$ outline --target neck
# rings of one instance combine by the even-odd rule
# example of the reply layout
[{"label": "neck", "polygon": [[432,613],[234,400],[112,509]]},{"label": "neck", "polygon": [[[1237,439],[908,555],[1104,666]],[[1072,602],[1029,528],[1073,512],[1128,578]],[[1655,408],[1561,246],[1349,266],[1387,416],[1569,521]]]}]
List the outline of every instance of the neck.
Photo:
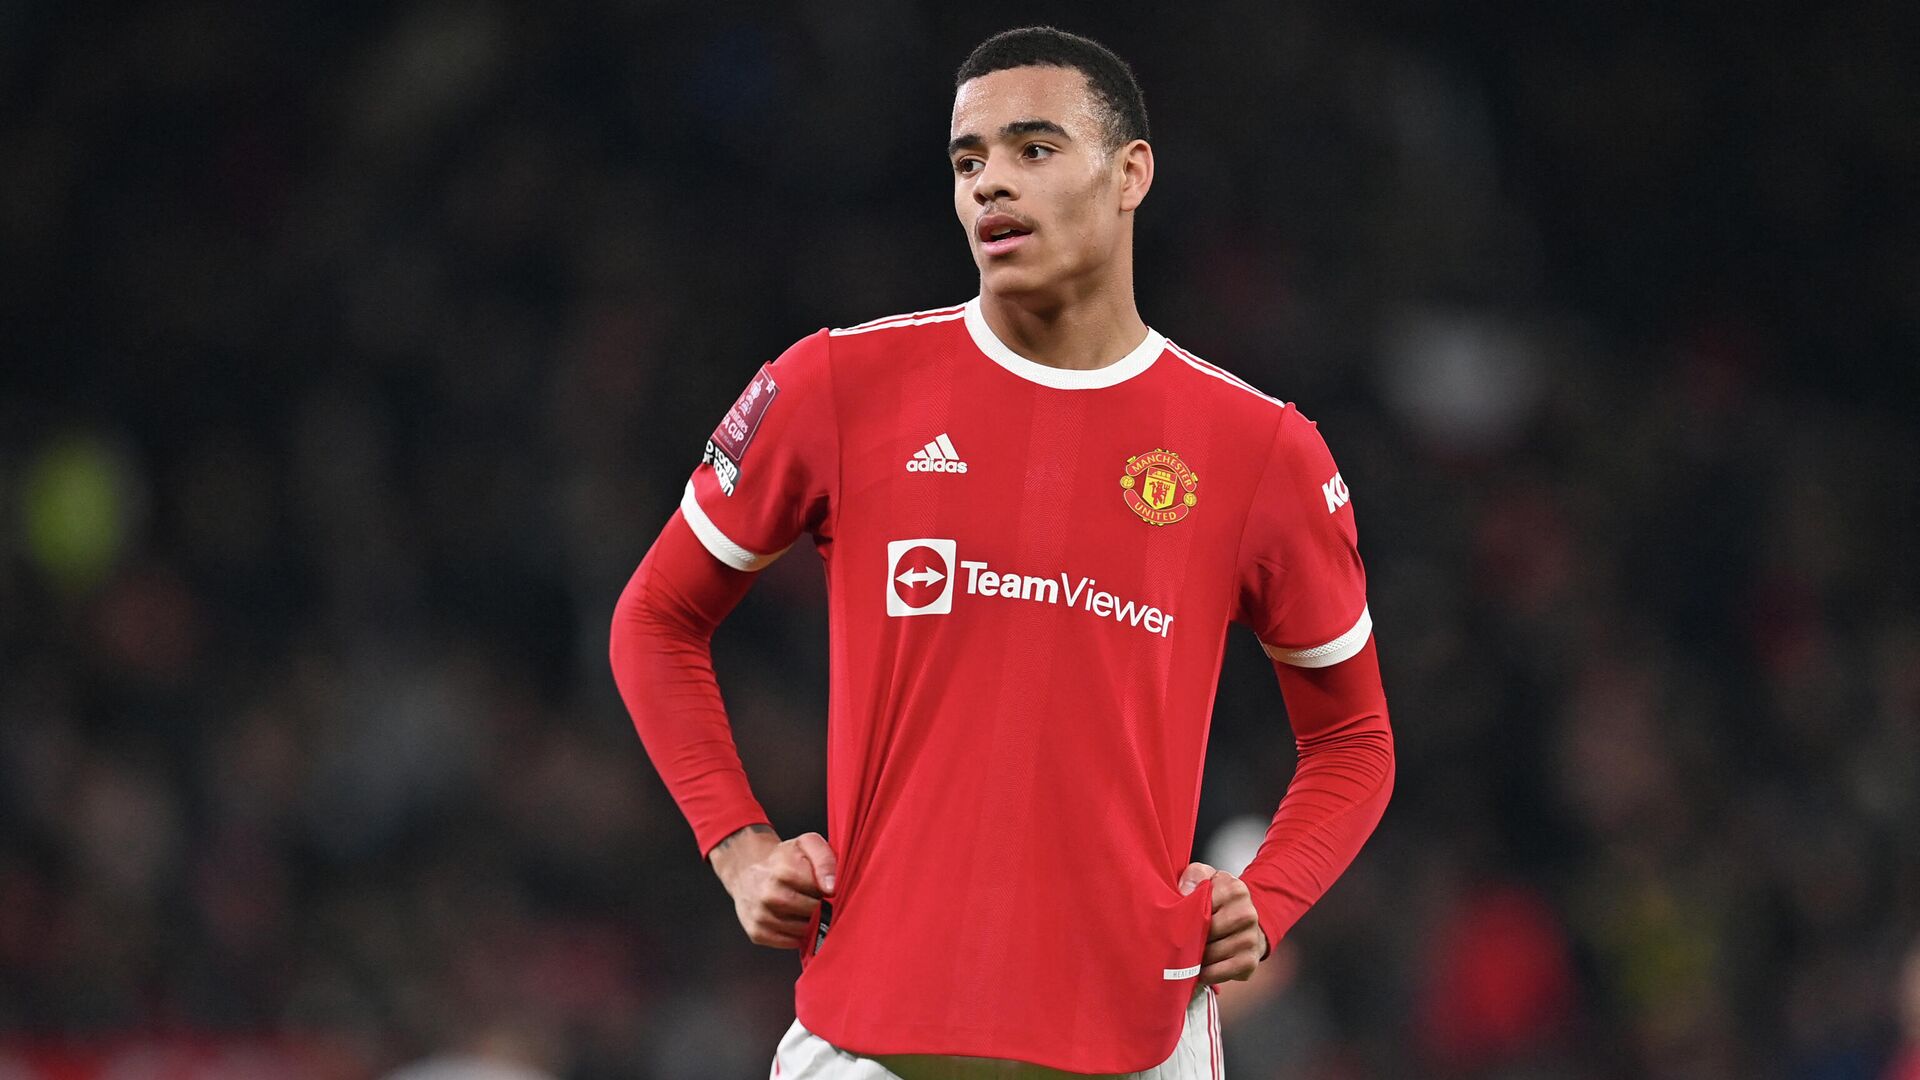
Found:
[{"label": "neck", "polygon": [[1095,370],[1115,363],[1140,344],[1148,329],[1137,311],[1129,277],[1080,294],[1000,294],[981,288],[981,311],[990,329],[1010,348],[1030,360],[1053,367],[1075,370]]}]

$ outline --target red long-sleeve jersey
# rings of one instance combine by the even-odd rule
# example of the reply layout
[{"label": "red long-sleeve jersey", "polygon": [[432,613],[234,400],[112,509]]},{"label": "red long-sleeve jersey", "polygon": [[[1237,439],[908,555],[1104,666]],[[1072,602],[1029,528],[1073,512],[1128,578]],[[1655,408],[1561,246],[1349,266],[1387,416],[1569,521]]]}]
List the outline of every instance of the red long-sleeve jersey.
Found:
[{"label": "red long-sleeve jersey", "polygon": [[1350,862],[1384,810],[1394,761],[1348,491],[1315,427],[1295,410],[1151,332],[1128,356],[1095,371],[1065,371],[1023,359],[992,335],[975,302],[811,335],[759,372],[717,429],[674,517],[622,596],[613,631],[613,668],[646,747],[706,851],[734,830],[766,820],[740,768],[712,672],[706,639],[758,570],[808,533],[826,564],[829,602],[828,839],[840,859],[834,919],[818,950],[804,952],[795,1009],[806,1028],[849,1051],[1006,1057],[1084,1073],[1138,1071],[1162,1062],[1178,1038],[1207,936],[1211,890],[1180,896],[1176,881],[1191,852],[1209,720],[1228,622],[1248,624],[1276,662],[1302,759],[1263,846],[1244,874],[1269,941],[1277,940]]}]

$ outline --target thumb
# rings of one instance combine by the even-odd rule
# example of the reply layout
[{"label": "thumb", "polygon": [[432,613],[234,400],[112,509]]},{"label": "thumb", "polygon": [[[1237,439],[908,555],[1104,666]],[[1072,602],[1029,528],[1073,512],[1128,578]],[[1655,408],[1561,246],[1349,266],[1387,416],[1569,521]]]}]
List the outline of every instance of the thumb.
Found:
[{"label": "thumb", "polygon": [[815,878],[825,896],[833,896],[837,866],[837,858],[826,840],[817,833],[809,832],[795,837],[795,843],[802,855],[812,866]]},{"label": "thumb", "polygon": [[1216,872],[1215,868],[1202,862],[1194,862],[1189,864],[1180,876],[1178,887],[1181,895],[1190,895],[1197,887],[1200,882],[1210,879]]}]

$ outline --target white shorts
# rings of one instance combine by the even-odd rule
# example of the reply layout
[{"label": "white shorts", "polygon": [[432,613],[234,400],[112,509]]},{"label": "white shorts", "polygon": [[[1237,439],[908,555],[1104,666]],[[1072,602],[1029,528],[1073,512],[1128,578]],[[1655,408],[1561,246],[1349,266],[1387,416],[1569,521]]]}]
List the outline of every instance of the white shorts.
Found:
[{"label": "white shorts", "polygon": [[[779,1043],[770,1074],[772,1080],[1019,1080],[1086,1080],[1087,1074],[1072,1073],[1022,1062],[986,1058],[931,1055],[892,1055],[876,1058],[841,1050],[806,1029],[796,1020]],[[1122,1075],[1128,1080],[1224,1080],[1216,993],[1211,986],[1196,991],[1190,1002],[1182,1035],[1168,1059],[1156,1068]]]}]

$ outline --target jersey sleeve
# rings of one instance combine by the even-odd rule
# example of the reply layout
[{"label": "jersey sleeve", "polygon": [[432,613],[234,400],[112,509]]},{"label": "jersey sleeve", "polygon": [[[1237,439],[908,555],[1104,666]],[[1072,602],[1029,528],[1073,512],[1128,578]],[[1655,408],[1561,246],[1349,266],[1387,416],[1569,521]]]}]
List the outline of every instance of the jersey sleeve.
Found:
[{"label": "jersey sleeve", "polygon": [[778,558],[804,531],[821,535],[829,523],[838,473],[838,446],[829,369],[828,334],[825,329],[798,342],[757,372],[715,428],[680,501],[683,516],[704,547],[723,564],[744,571],[760,570]]},{"label": "jersey sleeve", "polygon": [[1249,515],[1239,554],[1236,619],[1252,628],[1273,660],[1303,668],[1331,667],[1360,653],[1372,631],[1350,493],[1317,427],[1288,404],[1282,414]]}]

